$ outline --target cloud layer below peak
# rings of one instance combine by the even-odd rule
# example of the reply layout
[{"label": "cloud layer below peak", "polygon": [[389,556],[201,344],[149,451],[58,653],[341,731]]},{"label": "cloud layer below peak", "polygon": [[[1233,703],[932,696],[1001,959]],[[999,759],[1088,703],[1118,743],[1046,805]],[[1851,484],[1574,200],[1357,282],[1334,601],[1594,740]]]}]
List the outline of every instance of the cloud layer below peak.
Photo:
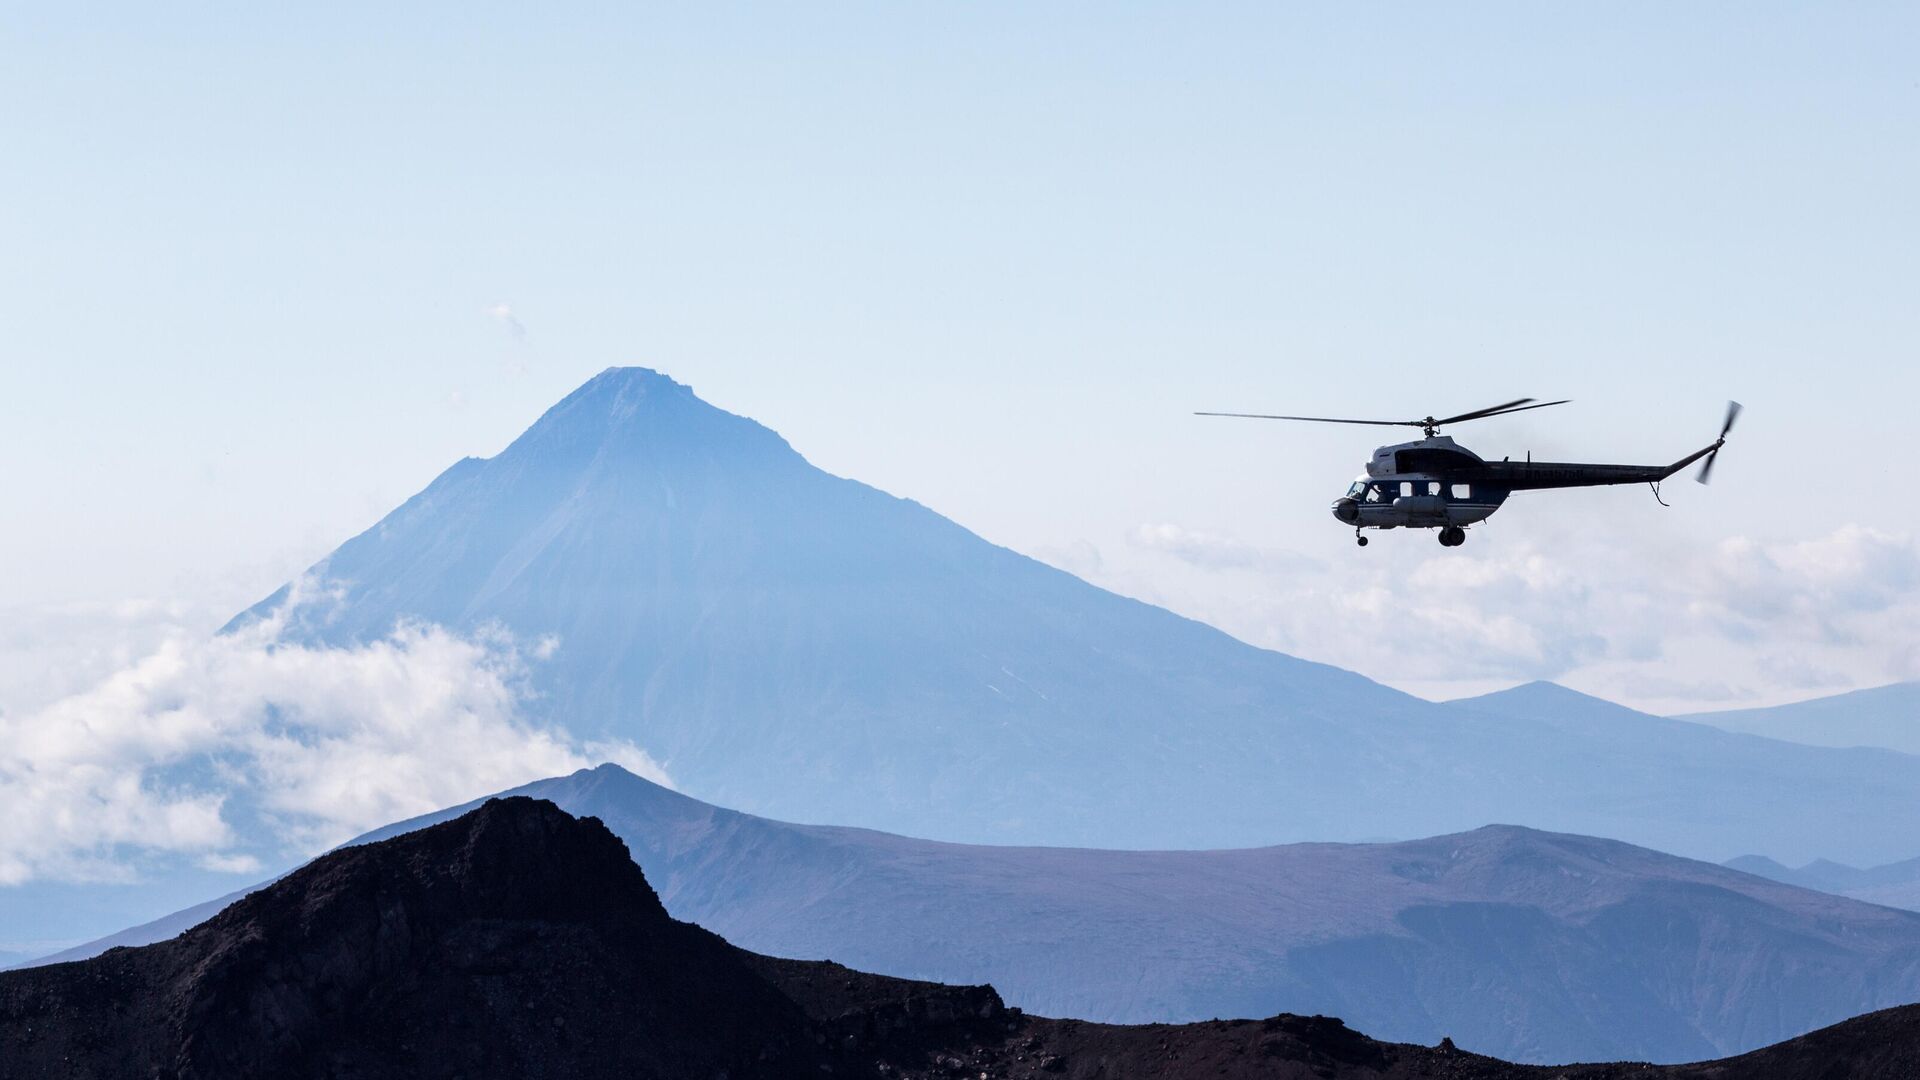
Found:
[{"label": "cloud layer below peak", "polygon": [[280,641],[283,615],[223,636],[170,633],[153,651],[88,688],[18,715],[0,715],[0,886],[38,880],[128,880],[154,861],[177,857],[208,869],[242,874],[316,853],[368,828],[607,760],[664,783],[666,775],[642,750],[628,742],[588,743],[527,717],[527,672],[555,643],[522,644],[501,630],[464,636],[433,625],[402,625],[386,638],[351,647],[313,647]]},{"label": "cloud layer below peak", "polygon": [[1851,523],[1807,539],[1771,543],[1740,535],[1701,545],[1652,530],[1572,527],[1517,536],[1512,530],[1459,550],[1441,551],[1420,535],[1386,534],[1383,542],[1334,564],[1169,523],[1132,528],[1120,547],[1104,552],[1091,548],[1051,560],[1108,587],[1180,610],[1260,645],[1349,668],[1431,698],[1458,696],[1534,679],[1552,679],[1648,710],[1674,712],[1788,700],[1920,676],[1920,549],[1908,535]]}]

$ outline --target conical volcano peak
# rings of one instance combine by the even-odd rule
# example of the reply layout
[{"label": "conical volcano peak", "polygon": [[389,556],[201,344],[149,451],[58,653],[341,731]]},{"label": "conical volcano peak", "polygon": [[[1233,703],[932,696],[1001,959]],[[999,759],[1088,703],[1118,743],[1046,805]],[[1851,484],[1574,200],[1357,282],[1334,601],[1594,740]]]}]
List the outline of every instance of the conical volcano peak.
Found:
[{"label": "conical volcano peak", "polygon": [[[665,763],[678,787],[757,813],[964,840],[1132,847],[1216,847],[1435,833],[1507,820],[1543,824],[1721,857],[1742,851],[1882,863],[1909,857],[1920,757],[1847,753],[1728,735],[1539,685],[1491,698],[1436,705],[1333,668],[1252,647],[1201,623],[1113,594],[981,538],[924,506],[813,467],[768,428],[703,402],[691,389],[653,370],[615,368],[586,382],[495,458],[463,462],[314,568],[329,598],[281,619],[282,641],[333,646],[379,641],[404,622],[436,624],[463,634],[501,626],[522,643],[558,642],[527,670],[527,715],[583,740],[627,740]],[[247,621],[277,614],[290,589],[255,606]],[[1651,801],[1672,810],[1653,820],[1633,810]]]},{"label": "conical volcano peak", "polygon": [[759,423],[716,407],[696,396],[691,387],[653,369],[641,367],[611,367],[600,372],[554,406],[507,449],[502,458],[569,458],[638,452],[716,454],[729,457],[798,457],[782,437]]},{"label": "conical volcano peak", "polygon": [[655,369],[635,366],[613,366],[602,370],[564,399],[550,413],[565,407],[570,402],[592,403],[593,407],[605,409],[609,415],[619,420],[630,419],[648,405],[658,406],[664,402],[678,398],[699,401],[690,387]]}]

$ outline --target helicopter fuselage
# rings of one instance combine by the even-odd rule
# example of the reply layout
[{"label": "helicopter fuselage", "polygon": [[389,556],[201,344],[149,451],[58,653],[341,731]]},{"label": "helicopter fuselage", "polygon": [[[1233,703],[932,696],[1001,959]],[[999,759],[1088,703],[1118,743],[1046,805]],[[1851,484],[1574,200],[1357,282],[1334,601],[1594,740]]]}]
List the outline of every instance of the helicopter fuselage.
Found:
[{"label": "helicopter fuselage", "polygon": [[1354,480],[1346,494],[1334,502],[1331,510],[1337,519],[1356,528],[1442,528],[1472,524],[1487,519],[1505,500],[1512,490],[1483,478],[1478,484],[1470,477],[1484,470],[1487,462],[1445,435],[1378,448],[1366,466],[1366,473]]},{"label": "helicopter fuselage", "polygon": [[1638,465],[1523,461],[1488,461],[1444,435],[1432,435],[1416,441],[1379,447],[1367,464],[1366,473],[1351,484],[1347,493],[1333,503],[1330,511],[1337,520],[1356,529],[1439,528],[1445,546],[1458,546],[1464,539],[1464,526],[1486,520],[1516,491],[1638,483],[1656,484],[1688,465],[1716,451],[1725,441],[1724,431],[1719,440],[1669,465]]}]

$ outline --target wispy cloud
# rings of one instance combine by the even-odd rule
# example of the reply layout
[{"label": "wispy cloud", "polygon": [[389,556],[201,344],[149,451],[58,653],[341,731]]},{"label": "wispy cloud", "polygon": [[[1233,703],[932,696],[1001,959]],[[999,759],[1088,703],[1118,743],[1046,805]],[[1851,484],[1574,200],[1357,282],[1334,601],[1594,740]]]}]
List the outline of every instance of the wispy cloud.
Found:
[{"label": "wispy cloud", "polygon": [[487,309],[489,316],[506,329],[516,342],[524,342],[528,340],[528,329],[514,312],[510,305],[503,301],[492,305]]},{"label": "wispy cloud", "polygon": [[1826,536],[1807,541],[1769,546],[1741,536],[1722,542],[1692,589],[1695,611],[1719,622],[1731,634],[1757,639],[1786,632],[1797,638],[1812,638],[1843,645],[1858,643],[1862,616],[1880,615],[1913,598],[1920,587],[1920,555],[1910,538],[1850,524]]},{"label": "wispy cloud", "polygon": [[502,631],[465,636],[431,625],[403,625],[385,639],[349,648],[308,647],[279,640],[284,614],[220,638],[175,634],[149,654],[87,689],[28,713],[0,719],[0,885],[42,878],[77,880],[121,879],[140,858],[166,855],[190,858],[204,867],[247,873],[261,865],[254,847],[263,833],[281,838],[273,856],[310,854],[368,828],[609,759],[664,783],[664,772],[630,742],[588,743],[524,717],[527,670],[553,643],[523,646]]},{"label": "wispy cloud", "polygon": [[55,605],[24,605],[0,609],[0,716],[38,709],[58,699],[88,688],[151,652],[171,636],[195,631],[210,632],[225,620],[222,611],[209,605],[178,600],[129,599],[112,602],[72,602]]},{"label": "wispy cloud", "polygon": [[265,869],[263,862],[257,857],[249,854],[212,852],[201,856],[196,862],[202,868],[221,873],[238,874],[258,874]]},{"label": "wispy cloud", "polygon": [[1029,552],[1033,557],[1049,565],[1084,579],[1097,578],[1104,566],[1104,559],[1096,546],[1084,539],[1067,544],[1037,548]]},{"label": "wispy cloud", "polygon": [[1192,566],[1215,570],[1256,570],[1279,573],[1296,573],[1320,570],[1323,565],[1309,557],[1277,548],[1260,547],[1230,538],[1169,523],[1138,525],[1128,533],[1128,541],[1135,546],[1169,555]]},{"label": "wispy cloud", "polygon": [[1526,679],[1562,679],[1655,708],[1774,698],[1920,676],[1920,551],[1908,536],[1851,524],[1808,540],[1782,543],[1735,536],[1705,547],[1613,530],[1589,536],[1572,531],[1539,541],[1511,537],[1449,553],[1377,548],[1331,574],[1308,559],[1169,524],[1141,525],[1126,534],[1128,548],[1163,562],[1098,568],[1095,580],[1214,623],[1257,644],[1345,666],[1438,697]]}]

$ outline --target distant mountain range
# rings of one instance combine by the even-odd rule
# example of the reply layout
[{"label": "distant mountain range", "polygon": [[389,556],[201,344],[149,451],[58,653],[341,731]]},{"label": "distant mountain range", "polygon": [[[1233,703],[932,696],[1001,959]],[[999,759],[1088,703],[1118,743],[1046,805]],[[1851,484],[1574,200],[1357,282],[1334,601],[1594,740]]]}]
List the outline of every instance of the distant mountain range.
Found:
[{"label": "distant mountain range", "polygon": [[[624,840],[671,912],[753,950],[944,982],[992,982],[1014,1004],[1035,1012],[1125,1023],[1264,1015],[1278,1011],[1338,1015],[1378,1037],[1429,1044],[1449,1035],[1464,1048],[1525,1061],[1600,1059],[1691,1060],[1751,1049],[1874,1008],[1920,1000],[1920,918],[1610,841],[1501,826],[1413,842],[1367,845],[1305,844],[1244,850],[1143,852],[952,845],[842,827],[791,825],[715,808],[608,766],[516,789],[605,823]],[[214,915],[224,903],[191,910],[51,960],[73,959],[169,937]],[[464,806],[374,832],[356,844],[386,839],[468,811]]]},{"label": "distant mountain range", "polygon": [[1904,682],[1766,708],[1696,713],[1678,717],[1728,730],[1812,745],[1834,747],[1882,747],[1920,755],[1920,682]]},{"label": "distant mountain range", "polygon": [[1920,857],[1869,868],[1857,868],[1827,860],[1816,860],[1798,868],[1791,868],[1765,856],[1744,856],[1725,862],[1728,867],[1774,880],[1887,906],[1920,911]]},{"label": "distant mountain range", "polygon": [[[1621,839],[1715,861],[1755,851],[1790,861],[1824,856],[1873,863],[1913,855],[1908,823],[1920,815],[1920,758],[1883,751],[1808,748],[1635,713],[1550,687],[1442,707],[1347,672],[1249,646],[1207,626],[1113,594],[979,538],[921,505],[816,470],[771,430],[703,403],[686,387],[647,369],[611,369],[573,392],[494,459],[467,459],[316,567],[343,599],[296,612],[291,639],[342,643],[382,635],[404,617],[469,629],[497,623],[530,640],[554,635],[560,649],[535,672],[541,709],[579,734],[628,736],[663,760],[681,788],[717,802],[784,818],[861,825],[953,840],[1135,847],[1206,847],[1427,835],[1501,821]],[[240,618],[255,618],[286,598],[285,589]]]},{"label": "distant mountain range", "polygon": [[[1449,1039],[1431,1047],[1380,1042],[1325,1016],[1120,1027],[1038,1017],[1007,1007],[991,987],[938,985],[865,974],[834,963],[761,957],[672,918],[618,839],[597,819],[576,820],[545,801],[513,798],[490,801],[451,821],[325,856],[174,940],[67,964],[0,974],[0,1077],[201,1078],[253,1076],[411,1080],[422,1077],[511,1076],[537,1080],[782,1080],[802,1076],[897,1080],[992,1076],[1020,1080],[1120,1080],[1203,1076],[1234,1080],[1655,1080],[1895,1080],[1920,1073],[1920,1006],[1877,1013],[1729,1061],[1661,1068],[1632,1064],[1527,1068],[1458,1050]],[[1467,922],[1457,930],[1498,933],[1497,923]]]}]

